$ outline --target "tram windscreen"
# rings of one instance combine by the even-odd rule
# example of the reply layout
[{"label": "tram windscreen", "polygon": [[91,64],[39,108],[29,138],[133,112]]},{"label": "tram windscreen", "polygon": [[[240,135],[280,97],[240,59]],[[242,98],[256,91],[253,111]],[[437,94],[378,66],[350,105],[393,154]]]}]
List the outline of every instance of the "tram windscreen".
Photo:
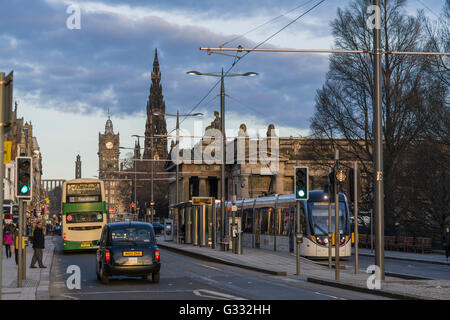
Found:
[{"label": "tram windscreen", "polygon": [[[317,236],[324,235],[328,235],[328,204],[326,203],[308,202],[309,216],[311,224],[312,229],[312,233]],[[347,234],[347,221],[345,212],[346,210],[345,203],[340,201],[339,206],[339,229],[341,234]],[[332,232],[336,231],[335,230],[335,207],[333,202],[332,206],[331,217],[332,217],[331,222]]]}]

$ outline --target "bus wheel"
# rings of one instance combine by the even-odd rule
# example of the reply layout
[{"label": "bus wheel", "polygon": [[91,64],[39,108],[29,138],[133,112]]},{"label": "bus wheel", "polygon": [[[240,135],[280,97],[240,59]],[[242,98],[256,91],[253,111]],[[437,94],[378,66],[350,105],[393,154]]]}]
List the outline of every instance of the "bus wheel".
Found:
[{"label": "bus wheel", "polygon": [[160,272],[156,272],[158,273],[152,273],[152,282],[155,283],[159,283],[160,277]]}]

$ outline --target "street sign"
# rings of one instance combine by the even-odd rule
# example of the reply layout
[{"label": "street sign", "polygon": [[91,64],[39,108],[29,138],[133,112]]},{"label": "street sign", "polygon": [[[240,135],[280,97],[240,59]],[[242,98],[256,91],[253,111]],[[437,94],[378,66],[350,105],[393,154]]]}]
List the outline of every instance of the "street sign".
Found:
[{"label": "street sign", "polygon": [[10,163],[11,159],[12,147],[12,141],[4,141],[4,164]]},{"label": "street sign", "polygon": [[208,205],[212,205],[214,201],[214,198],[212,197],[192,197],[192,204],[195,205],[202,205],[206,204]]}]

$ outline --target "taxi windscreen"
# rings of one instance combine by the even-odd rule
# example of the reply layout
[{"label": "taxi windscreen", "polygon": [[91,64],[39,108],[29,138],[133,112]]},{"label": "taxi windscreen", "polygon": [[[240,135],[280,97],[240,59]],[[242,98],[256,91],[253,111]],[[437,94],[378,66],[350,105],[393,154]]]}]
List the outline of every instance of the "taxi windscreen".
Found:
[{"label": "taxi windscreen", "polygon": [[123,227],[121,228],[114,228],[111,232],[111,239],[113,244],[134,243],[134,242],[139,243],[151,244],[155,243],[154,233],[151,228],[145,227]]}]

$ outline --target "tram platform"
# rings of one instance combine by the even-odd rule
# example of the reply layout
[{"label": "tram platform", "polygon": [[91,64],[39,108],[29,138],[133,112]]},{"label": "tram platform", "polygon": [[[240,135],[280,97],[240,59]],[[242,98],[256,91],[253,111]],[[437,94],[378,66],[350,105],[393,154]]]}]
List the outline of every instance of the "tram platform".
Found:
[{"label": "tram platform", "polygon": [[11,247],[12,257],[6,260],[6,253],[4,247],[2,251],[3,255],[2,262],[3,262],[2,271],[2,295],[1,300],[44,300],[49,299],[49,294],[50,274],[54,251],[55,246],[53,236],[45,236],[45,248],[43,251],[43,264],[48,268],[42,269],[38,267],[34,269],[29,268],[33,253],[32,247],[26,247],[26,279],[22,281],[22,287],[17,289],[17,267],[15,263],[14,250],[14,246]]},{"label": "tram platform", "polygon": [[[353,267],[340,270],[340,280],[335,280],[335,269],[329,269],[326,261],[315,261],[301,257],[300,262],[300,276],[296,275],[296,255],[288,252],[274,251],[243,247],[243,254],[238,255],[230,251],[222,251],[218,248],[214,249],[207,247],[194,246],[190,244],[178,244],[173,241],[165,241],[163,237],[158,237],[158,246],[201,259],[266,273],[266,274],[286,277],[287,281],[305,281],[378,295],[395,299],[436,300],[450,300],[450,280],[409,280],[391,276],[387,276],[380,284],[381,289],[368,289],[368,279],[372,274],[366,274],[366,270],[361,270],[355,275]],[[401,257],[401,253],[395,253],[398,258],[413,259],[412,253]],[[429,258],[441,259],[445,263],[445,257],[437,255]],[[360,249],[360,254],[371,254],[369,248],[367,252]],[[387,258],[395,257],[388,252],[384,252]],[[416,258],[424,259],[419,253]]]}]

